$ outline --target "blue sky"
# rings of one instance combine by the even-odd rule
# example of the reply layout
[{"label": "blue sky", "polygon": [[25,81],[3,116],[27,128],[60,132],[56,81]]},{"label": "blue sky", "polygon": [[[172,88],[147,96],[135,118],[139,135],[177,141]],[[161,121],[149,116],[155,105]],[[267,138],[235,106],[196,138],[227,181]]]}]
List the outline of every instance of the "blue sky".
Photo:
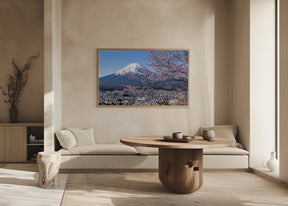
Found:
[{"label": "blue sky", "polygon": [[148,58],[149,56],[146,50],[141,50],[99,50],[99,77],[105,76],[113,73],[121,69],[131,63],[138,63],[143,66],[149,69],[151,68],[146,64],[149,63]]}]

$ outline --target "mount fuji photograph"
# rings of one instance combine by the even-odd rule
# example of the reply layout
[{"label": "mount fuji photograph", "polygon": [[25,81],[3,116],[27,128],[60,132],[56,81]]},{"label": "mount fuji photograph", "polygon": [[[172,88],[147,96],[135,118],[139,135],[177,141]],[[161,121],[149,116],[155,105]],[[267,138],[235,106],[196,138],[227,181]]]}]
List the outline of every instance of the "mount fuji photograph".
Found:
[{"label": "mount fuji photograph", "polygon": [[188,106],[188,62],[189,54],[188,50],[119,50],[97,49],[98,61],[98,99],[97,106],[154,106]]}]

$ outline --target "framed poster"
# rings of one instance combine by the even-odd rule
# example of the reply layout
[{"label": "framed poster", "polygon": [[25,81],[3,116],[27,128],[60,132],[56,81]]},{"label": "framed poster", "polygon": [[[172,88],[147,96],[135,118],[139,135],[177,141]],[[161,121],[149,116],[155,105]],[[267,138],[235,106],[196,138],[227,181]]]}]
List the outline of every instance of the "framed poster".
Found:
[{"label": "framed poster", "polygon": [[189,57],[189,49],[97,49],[97,90],[97,106],[100,107],[182,107],[188,107],[188,89]]}]

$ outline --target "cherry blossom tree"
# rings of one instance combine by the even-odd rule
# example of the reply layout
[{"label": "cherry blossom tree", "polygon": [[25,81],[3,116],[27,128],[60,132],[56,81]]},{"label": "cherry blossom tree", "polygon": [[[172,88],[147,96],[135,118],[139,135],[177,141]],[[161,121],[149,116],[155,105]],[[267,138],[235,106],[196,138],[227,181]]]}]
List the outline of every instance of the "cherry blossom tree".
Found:
[{"label": "cherry blossom tree", "polygon": [[157,82],[161,83],[168,82],[181,82],[183,86],[187,88],[188,84],[188,60],[189,56],[187,50],[150,50],[152,51],[148,51],[149,57],[149,62],[151,62],[147,65],[151,66],[154,71],[153,73],[149,75],[149,79],[153,82]]}]

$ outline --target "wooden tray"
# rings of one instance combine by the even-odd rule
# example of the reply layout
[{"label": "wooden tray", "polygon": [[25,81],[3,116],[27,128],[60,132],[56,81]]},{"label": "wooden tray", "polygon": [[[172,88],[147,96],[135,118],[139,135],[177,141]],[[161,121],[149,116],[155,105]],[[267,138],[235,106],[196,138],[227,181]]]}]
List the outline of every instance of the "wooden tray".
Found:
[{"label": "wooden tray", "polygon": [[170,136],[165,136],[163,137],[163,141],[168,142],[177,142],[184,143],[188,143],[195,138],[190,136],[185,135],[184,134],[183,139],[174,139]]}]

